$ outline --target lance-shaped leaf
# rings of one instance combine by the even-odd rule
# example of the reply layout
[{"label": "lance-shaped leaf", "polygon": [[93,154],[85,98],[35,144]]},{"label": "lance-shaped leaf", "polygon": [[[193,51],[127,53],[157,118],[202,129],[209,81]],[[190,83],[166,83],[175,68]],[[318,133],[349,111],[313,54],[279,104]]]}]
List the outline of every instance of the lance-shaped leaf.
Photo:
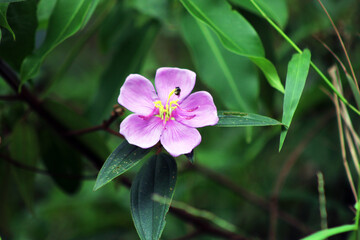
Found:
[{"label": "lance-shaped leaf", "polygon": [[[169,209],[174,192],[177,175],[177,166],[174,158],[166,154],[162,154],[152,157],[146,162],[137,175],[131,187],[131,211],[133,220],[140,239],[145,240],[158,240],[160,237],[165,226],[165,217]],[[158,201],[154,199],[154,195],[159,197],[156,198],[164,201]]]},{"label": "lance-shaped leaf", "polygon": [[95,7],[94,4],[97,5],[98,0],[58,0],[56,3],[49,21],[46,38],[41,46],[23,61],[20,74],[22,83],[26,82],[28,79],[32,78],[37,74],[44,59],[52,49],[53,49],[62,42],[77,32],[86,23]]},{"label": "lance-shaped leaf", "polygon": [[310,66],[311,54],[309,50],[305,49],[302,54],[294,54],[291,60],[288,65],[288,70],[286,80],[284,99],[283,108],[283,115],[282,122],[286,127],[283,128],[281,133],[279,151],[280,151],[283,145],[288,129],[290,125],[296,109],[300,100],[301,95],[303,91]]},{"label": "lance-shaped leaf", "polygon": [[[2,34],[3,34],[2,39],[0,46],[0,57],[4,60],[13,68],[17,71],[19,71],[22,62],[25,57],[29,55],[33,51],[35,44],[35,36],[37,25],[36,7],[37,7],[38,0],[27,0],[27,1],[9,4],[6,13],[7,20],[9,25],[14,33],[15,35],[8,31],[3,31]],[[16,41],[13,40],[16,35]],[[0,4],[0,5],[8,5],[6,4]]]},{"label": "lance-shaped leaf", "polygon": [[357,230],[357,227],[353,224],[349,225],[344,225],[332,228],[322,230],[314,233],[307,237],[300,239],[303,240],[323,240],[336,235],[343,233]]},{"label": "lance-shaped leaf", "polygon": [[8,22],[6,17],[7,9],[9,4],[7,3],[1,3],[1,0],[0,1],[0,26],[6,28],[12,35],[13,36],[13,40],[15,40],[15,34],[11,28]]},{"label": "lance-shaped leaf", "polygon": [[[35,167],[39,156],[39,149],[37,135],[35,129],[29,123],[20,120],[15,126],[12,133],[11,138],[9,149],[11,157],[15,160],[27,166],[31,167]],[[29,210],[33,213],[34,188],[35,174],[30,171],[15,167],[12,167],[11,169],[17,184],[18,189],[20,194]]]},{"label": "lance-shaped leaf", "polygon": [[[264,0],[256,0],[256,2],[266,14],[278,24],[279,24],[281,28],[284,28],[287,22],[288,18],[288,12],[286,2],[286,0],[270,0],[272,1]],[[230,0],[230,2],[234,4],[242,7],[252,12],[261,16],[262,16],[259,12],[252,4],[249,0]]]},{"label": "lance-shaped leaf", "polygon": [[266,126],[283,125],[282,123],[272,118],[256,114],[250,113],[233,112],[225,111],[218,111],[219,123],[215,126],[222,127],[240,127],[261,126]]},{"label": "lance-shaped leaf", "polygon": [[207,24],[218,36],[224,46],[229,50],[237,54],[247,57],[261,69],[268,81],[270,85],[281,92],[285,91],[274,66],[270,61],[265,58],[264,50],[260,39],[255,30],[247,20],[237,12],[231,9],[231,5],[225,1],[211,0],[181,0],[182,3],[187,10],[191,14],[196,18]]},{"label": "lance-shaped leaf", "polygon": [[197,72],[203,82],[219,95],[227,109],[238,109],[242,111],[250,112],[255,109],[255,104],[259,91],[259,85],[257,69],[246,57],[240,56],[227,50],[221,43],[214,32],[205,24],[187,14],[182,17],[182,34],[191,51],[194,62],[196,66]]},{"label": "lance-shaped leaf", "polygon": [[112,180],[125,172],[137,164],[146,154],[150,152],[151,148],[147,149],[143,149],[136,146],[130,144],[125,140],[111,153],[105,162],[100,171],[96,180],[95,185],[93,190],[95,191],[111,181]]}]

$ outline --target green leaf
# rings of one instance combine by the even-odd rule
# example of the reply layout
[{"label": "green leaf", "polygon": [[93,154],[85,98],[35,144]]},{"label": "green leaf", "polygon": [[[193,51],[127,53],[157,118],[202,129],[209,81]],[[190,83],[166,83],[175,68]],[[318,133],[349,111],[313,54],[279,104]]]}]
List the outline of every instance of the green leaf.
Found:
[{"label": "green leaf", "polygon": [[108,183],[115,178],[119,176],[137,164],[144,156],[150,152],[151,148],[147,149],[143,149],[136,146],[129,144],[125,139],[110,155],[105,162],[100,171],[97,177],[93,191],[95,191],[103,186]]},{"label": "green leaf", "polygon": [[[140,239],[145,240],[158,240],[161,236],[163,230],[165,226],[165,217],[169,209],[174,192],[177,175],[177,166],[174,158],[166,154],[159,154],[159,155],[151,157],[143,166],[137,175],[132,185],[130,195],[131,193],[131,211],[133,220]],[[153,197],[155,194],[166,201],[154,201]]]},{"label": "green leaf", "polygon": [[[44,99],[44,106],[56,119],[60,120],[63,125],[71,131],[74,131],[91,127],[93,126],[87,119],[66,106],[56,102],[50,99]],[[99,157],[104,159],[108,156],[109,152],[108,148],[103,137],[97,132],[92,132],[90,133],[84,134],[77,136],[78,140],[79,140],[93,150]]]},{"label": "green leaf", "polygon": [[56,0],[39,0],[39,3],[37,8],[37,12],[38,24],[39,24],[38,29],[47,29],[48,23],[51,15],[56,3]]},{"label": "green leaf", "polygon": [[348,74],[346,74],[346,77],[348,81],[351,88],[351,90],[353,94],[358,107],[359,109],[360,107],[360,93],[356,86],[355,82],[352,77]]},{"label": "green leaf", "polygon": [[42,160],[45,166],[53,179],[62,190],[69,194],[73,194],[77,192],[81,185],[82,181],[80,177],[82,173],[83,166],[82,162],[81,155],[75,150],[66,142],[56,133],[50,128],[46,126],[42,126],[40,130],[40,142],[42,143],[40,146]]},{"label": "green leaf", "polygon": [[233,112],[225,111],[218,111],[219,123],[215,126],[222,127],[239,127],[260,126],[274,126],[278,125],[282,126],[283,124],[280,122],[274,119],[264,116],[256,114],[250,113]]},{"label": "green leaf", "polygon": [[340,226],[323,230],[317,232],[307,237],[300,239],[303,240],[321,240],[326,239],[332,236],[346,232],[353,231],[357,230],[357,227],[354,225],[343,225],[341,226]]},{"label": "green leaf", "polygon": [[[286,2],[286,0],[274,0],[270,1],[266,0],[256,0],[256,2],[267,15],[278,24],[282,28],[284,28],[287,22],[288,18],[288,12]],[[260,16],[262,16],[259,12],[252,4],[249,0],[231,0],[232,3],[236,5],[240,6]]]},{"label": "green leaf", "polygon": [[210,0],[180,0],[189,13],[193,15],[195,18],[200,20],[207,24],[218,36],[224,46],[229,50],[235,53],[248,58],[262,70],[270,85],[281,92],[285,92],[276,70],[272,63],[264,57],[264,50],[261,41],[254,28],[237,12],[232,10],[230,5],[226,1]]},{"label": "green leaf", "polygon": [[16,39],[15,34],[8,23],[6,16],[7,11],[9,3],[1,3],[1,0],[0,2],[0,26],[6,28],[12,35],[14,40]]},{"label": "green leaf", "polygon": [[255,104],[259,91],[258,75],[254,66],[247,58],[233,53],[224,48],[224,47],[216,36],[204,23],[197,20],[188,15],[184,15],[182,19],[182,33],[186,42],[190,49],[196,66],[197,72],[205,84],[220,96],[223,102],[228,109],[240,109],[243,111],[248,111],[255,110]]},{"label": "green leaf", "polygon": [[9,24],[16,37],[16,41],[15,42],[13,34],[7,31],[3,31],[2,41],[0,45],[0,57],[6,61],[13,68],[17,71],[19,71],[22,62],[25,57],[29,55],[33,51],[35,44],[35,36],[37,25],[36,9],[38,0],[27,0],[27,1],[15,3],[10,4],[7,10],[6,16]]},{"label": "green leaf", "polygon": [[310,66],[311,54],[309,50],[305,49],[302,54],[294,54],[291,60],[288,65],[288,70],[286,80],[285,92],[284,96],[283,111],[282,123],[287,126],[287,128],[283,128],[280,137],[280,141],[279,152],[282,147],[293,117],[296,109],[300,100],[301,95],[303,91]]},{"label": "green leaf", "polygon": [[0,4],[3,3],[10,3],[19,2],[28,1],[26,0],[0,0]]},{"label": "green leaf", "polygon": [[[13,130],[9,147],[10,155],[13,159],[27,166],[35,167],[39,156],[39,149],[37,135],[35,129],[28,123],[24,121],[20,120],[16,124]],[[29,210],[33,213],[34,205],[33,207],[34,195],[34,186],[35,174],[30,171],[15,167],[12,167],[11,169],[15,179],[19,192]]]},{"label": "green leaf", "polygon": [[89,114],[92,121],[97,122],[104,118],[104,114],[108,114],[111,110],[117,99],[121,85],[122,85],[129,74],[138,72],[145,58],[147,53],[151,46],[159,28],[159,23],[152,21],[139,28],[133,26],[129,35],[124,39],[118,39],[117,45],[109,65],[106,69],[102,76],[98,91],[89,110]]},{"label": "green leaf", "polygon": [[43,61],[50,51],[62,42],[77,32],[85,24],[89,17],[89,15],[93,9],[93,4],[97,3],[97,0],[79,0],[75,1],[71,0],[58,0],[54,8],[49,21],[46,37],[42,45],[31,55],[26,58],[22,64],[20,73],[21,77],[21,82],[24,83],[29,79],[34,77],[38,72]]},{"label": "green leaf", "polygon": [[163,21],[166,21],[169,15],[170,1],[166,0],[149,0],[145,1],[141,0],[134,0],[129,3],[134,7],[134,8],[141,12],[145,14]]}]

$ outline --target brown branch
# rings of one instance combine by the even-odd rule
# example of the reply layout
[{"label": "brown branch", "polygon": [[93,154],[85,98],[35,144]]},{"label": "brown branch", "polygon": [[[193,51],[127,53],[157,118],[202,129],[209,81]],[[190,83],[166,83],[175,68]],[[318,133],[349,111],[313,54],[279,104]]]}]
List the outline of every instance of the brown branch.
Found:
[{"label": "brown branch", "polygon": [[0,155],[0,159],[2,159],[14,166],[21,169],[36,173],[50,176],[54,176],[69,179],[75,179],[88,180],[92,180],[96,179],[96,175],[90,176],[85,176],[68,174],[58,173],[48,171],[24,164],[15,160],[8,156],[2,155]]},{"label": "brown branch", "polygon": [[[19,88],[19,81],[16,75],[13,71],[4,61],[0,59],[0,74],[3,78],[24,101],[40,116],[67,142],[76,150],[85,156],[99,170],[102,168],[103,161],[92,149],[85,145],[73,135],[68,135],[69,130],[64,125],[42,106],[41,102],[24,86],[22,87],[20,92],[18,92]],[[230,232],[219,227],[214,227],[210,225],[208,221],[192,215],[174,207],[170,207],[170,212],[187,222],[191,223],[195,227],[204,231],[208,234],[210,234],[228,239],[245,240],[245,238],[235,233]],[[120,180],[126,187],[131,188],[131,181],[123,176]],[[112,132],[112,130],[107,128],[107,131]]]},{"label": "brown branch", "polygon": [[9,101],[18,101],[22,99],[18,97],[20,96],[14,95],[1,95],[0,98],[0,100]]},{"label": "brown branch", "polygon": [[[212,170],[200,165],[198,164],[188,164],[190,171],[191,169],[195,170],[214,181],[231,190],[238,195],[244,198],[248,202],[257,206],[268,212],[272,211],[271,210],[269,202],[265,199],[241,187],[228,178]],[[279,210],[279,217],[284,221],[295,228],[302,232],[306,234],[312,231],[303,223],[299,220],[287,213],[283,211]]]},{"label": "brown branch", "polygon": [[269,235],[269,239],[276,239],[276,234],[277,218],[280,217],[280,212],[278,209],[278,200],[280,193],[288,175],[300,156],[303,152],[305,148],[316,134],[327,124],[325,124],[334,114],[334,110],[328,111],[314,127],[310,129],[306,135],[291,154],[286,161],[283,166],[276,181],[271,198],[270,205],[270,214]]}]

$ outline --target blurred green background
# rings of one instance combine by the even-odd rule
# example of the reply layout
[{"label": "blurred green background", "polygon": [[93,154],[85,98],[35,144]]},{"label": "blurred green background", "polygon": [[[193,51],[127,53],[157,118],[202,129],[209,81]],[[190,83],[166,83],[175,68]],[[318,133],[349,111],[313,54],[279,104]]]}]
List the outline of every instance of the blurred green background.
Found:
[{"label": "blurred green background", "polygon": [[[352,223],[354,199],[343,167],[335,109],[329,97],[322,91],[323,83],[311,69],[304,92],[282,150],[278,152],[280,127],[242,128],[228,128],[206,127],[200,130],[203,141],[195,150],[195,166],[190,166],[185,156],[177,157],[179,171],[174,200],[210,212],[236,226],[238,232],[251,239],[298,239],[321,229],[317,174],[320,170],[324,176],[329,227]],[[97,125],[109,118],[123,82],[129,73],[140,73],[152,81],[157,68],[166,66],[191,69],[197,73],[196,90],[206,90],[212,94],[218,109],[257,113],[280,120],[282,115],[282,94],[271,88],[258,68],[247,59],[230,52],[222,46],[215,33],[205,26],[213,43],[224,58],[225,64],[236,82],[237,87],[246,104],[242,105],[235,100],[221,64],[199,29],[199,25],[179,1],[163,0],[100,1],[87,25],[80,31],[59,45],[46,57],[39,74],[25,85],[70,129],[75,130]],[[138,239],[129,210],[129,191],[119,183],[111,183],[95,192],[91,191],[98,171],[82,156],[56,135],[30,107],[21,101],[0,99],[0,236],[4,239],[92,239]],[[325,72],[337,62],[316,38],[321,38],[342,60],[344,55],[336,36],[324,12],[317,1],[275,0],[274,5],[274,18],[284,31],[302,48],[309,48],[312,53],[312,60]],[[274,64],[284,85],[288,63],[294,51],[270,26],[267,22],[240,0],[233,0],[229,3],[252,24],[261,38],[267,56]],[[36,12],[38,21],[34,44],[40,46],[46,34],[49,17],[56,0],[27,1],[10,4],[7,15],[9,23],[17,36],[17,44],[28,43],[26,32],[31,27],[29,17]],[[355,73],[359,74],[360,58],[359,17],[360,2],[355,0],[326,0],[324,4],[338,27],[351,57]],[[121,143],[122,139],[103,131],[80,136],[104,159]],[[0,55],[14,70],[19,71],[19,61],[27,50],[15,52],[11,33],[3,28]],[[194,227],[169,213],[162,239],[178,239],[194,231]],[[7,161],[5,155],[21,163],[45,170],[45,173],[24,170]],[[0,78],[0,95],[5,96],[15,94],[4,80]],[[114,131],[118,131],[119,124],[129,111],[110,126]],[[218,239],[210,234],[204,233],[192,239]],[[125,175],[133,179],[141,163]],[[355,130],[359,130],[359,119],[351,113]],[[349,87],[344,81],[344,93],[351,98]],[[353,164],[349,162],[356,184],[358,180]],[[339,235],[336,239],[351,239],[350,235]],[[276,205],[281,212],[277,217],[273,210]],[[290,215],[295,221],[284,218],[284,213]],[[59,174],[49,177],[49,172]],[[16,25],[20,19],[24,23]]]}]

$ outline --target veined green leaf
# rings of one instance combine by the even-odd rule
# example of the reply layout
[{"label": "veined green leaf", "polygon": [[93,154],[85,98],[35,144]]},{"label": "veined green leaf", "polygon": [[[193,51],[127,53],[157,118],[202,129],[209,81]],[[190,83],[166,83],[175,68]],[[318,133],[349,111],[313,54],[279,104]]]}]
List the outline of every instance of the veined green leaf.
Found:
[{"label": "veined green leaf", "polygon": [[[11,140],[9,149],[11,157],[17,161],[31,167],[35,167],[39,156],[39,149],[37,135],[35,129],[29,123],[20,120],[16,124],[13,131],[11,136]],[[34,180],[35,176],[33,172],[24,170],[16,167],[12,167],[12,172],[16,181],[20,194],[29,210],[33,213],[34,187]]]},{"label": "veined green leaf", "polygon": [[264,116],[256,114],[250,113],[233,112],[225,111],[218,111],[219,123],[215,126],[222,127],[240,127],[261,126],[266,126],[283,125],[282,123],[274,119]]},{"label": "veined green leaf", "polygon": [[[286,0],[270,0],[272,1],[264,0],[256,0],[256,2],[266,14],[278,24],[282,28],[284,28],[287,22],[288,18],[288,12],[286,4]],[[232,3],[236,5],[240,6],[252,12],[261,16],[262,16],[259,12],[252,4],[249,0],[231,0]]]},{"label": "veined green leaf", "polygon": [[115,178],[119,176],[137,164],[144,156],[150,152],[151,148],[147,149],[143,149],[136,146],[129,144],[125,139],[109,156],[102,167],[97,177],[93,191],[95,191],[103,186],[108,183]]},{"label": "veined green leaf", "polygon": [[[291,60],[288,65],[288,70],[287,74],[285,90],[283,108],[283,114],[282,123],[288,127],[290,126],[293,117],[303,91],[310,66],[311,54],[309,50],[305,49],[302,54],[294,54]],[[280,137],[280,141],[279,152],[283,145],[288,129],[289,128],[283,128]]]},{"label": "veined green leaf", "polygon": [[281,92],[284,92],[284,88],[273,64],[264,57],[264,50],[260,39],[255,30],[248,21],[237,12],[232,10],[230,5],[226,1],[210,0],[181,0],[182,3],[191,15],[207,24],[218,36],[224,46],[229,50],[235,53],[248,58],[262,70],[270,85]]},{"label": "veined green leaf", "polygon": [[323,230],[317,232],[307,237],[300,239],[303,240],[321,240],[326,239],[332,236],[346,232],[353,231],[357,229],[355,225],[351,224],[353,225],[344,225],[336,227]]},{"label": "veined green leaf", "polygon": [[[141,169],[137,175],[132,185],[130,195],[131,193],[131,210],[132,216],[136,229],[141,240],[156,240],[160,239],[163,230],[165,226],[165,217],[169,209],[172,198],[174,193],[177,175],[177,166],[174,158],[166,154],[160,154],[150,158]],[[156,201],[152,198],[156,194],[167,201]]]},{"label": "veined green leaf", "polygon": [[34,77],[38,72],[43,61],[50,51],[63,41],[77,32],[86,22],[89,18],[89,14],[93,10],[94,4],[98,2],[97,0],[58,0],[54,8],[50,18],[46,37],[43,44],[34,52],[23,61],[20,74],[21,76],[21,82],[24,83],[29,79]]},{"label": "veined green leaf", "polygon": [[14,40],[16,39],[15,34],[8,23],[6,16],[7,10],[9,4],[7,3],[1,3],[1,0],[0,1],[0,26],[6,28],[12,35]]},{"label": "veined green leaf", "polygon": [[215,33],[210,30],[206,24],[188,15],[184,15],[182,19],[182,33],[184,38],[192,53],[197,72],[205,84],[218,94],[225,105],[229,109],[238,109],[246,112],[255,110],[255,104],[259,91],[258,75],[256,70],[251,61],[244,57],[233,53],[224,48],[219,39],[217,38]]}]

